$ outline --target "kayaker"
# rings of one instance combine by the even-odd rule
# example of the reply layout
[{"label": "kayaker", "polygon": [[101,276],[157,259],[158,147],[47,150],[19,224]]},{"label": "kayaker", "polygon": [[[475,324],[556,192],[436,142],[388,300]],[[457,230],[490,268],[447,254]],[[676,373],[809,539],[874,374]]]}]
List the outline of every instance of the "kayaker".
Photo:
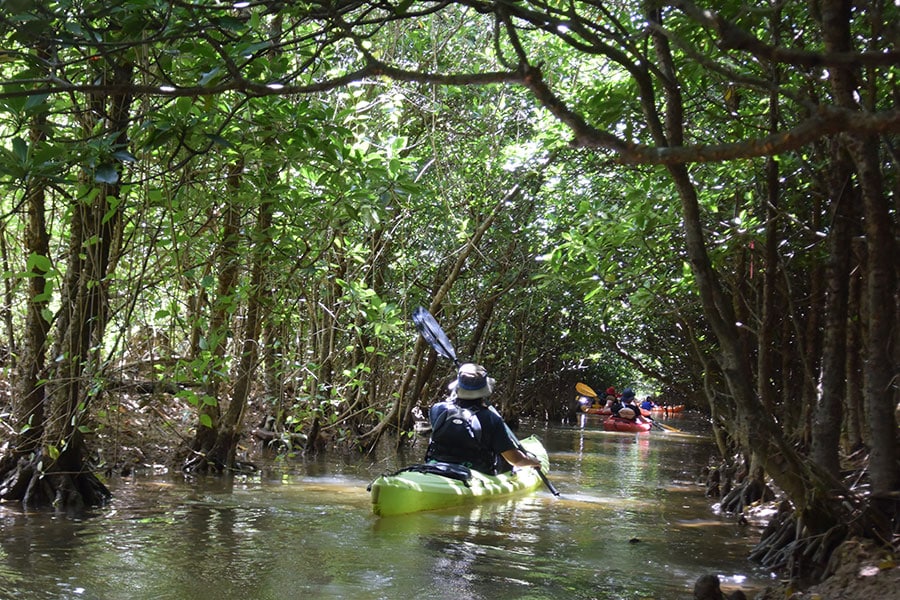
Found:
[{"label": "kayaker", "polygon": [[641,416],[640,408],[635,402],[635,394],[631,388],[625,388],[622,393],[621,399],[614,405],[613,414],[621,418],[636,420]]},{"label": "kayaker", "polygon": [[650,396],[647,396],[641,404],[641,409],[649,411],[657,407],[657,405]]},{"label": "kayaker", "polygon": [[608,393],[605,398],[605,408],[609,409],[611,414],[614,405],[615,405],[617,400],[614,392],[612,393]]},{"label": "kayaker", "polygon": [[493,390],[495,379],[488,377],[485,367],[472,363],[465,363],[459,367],[457,378],[449,385],[450,393],[449,398],[432,406],[429,413],[432,430],[431,438],[426,455],[426,461],[457,463],[488,474],[494,474],[507,471],[512,467],[542,467],[537,459],[519,450],[517,442],[497,411],[486,402]]}]

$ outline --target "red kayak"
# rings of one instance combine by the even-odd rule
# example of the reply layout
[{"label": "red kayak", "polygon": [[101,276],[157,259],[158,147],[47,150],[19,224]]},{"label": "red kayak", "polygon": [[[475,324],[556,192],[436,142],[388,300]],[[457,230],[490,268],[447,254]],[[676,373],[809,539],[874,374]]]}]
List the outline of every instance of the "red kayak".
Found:
[{"label": "red kayak", "polygon": [[653,412],[662,413],[675,413],[680,412],[684,410],[684,405],[672,405],[670,406],[657,406],[652,409]]},{"label": "red kayak", "polygon": [[611,416],[604,421],[603,425],[604,431],[625,432],[631,432],[635,433],[648,432],[652,427],[651,422],[639,422],[615,416]]}]

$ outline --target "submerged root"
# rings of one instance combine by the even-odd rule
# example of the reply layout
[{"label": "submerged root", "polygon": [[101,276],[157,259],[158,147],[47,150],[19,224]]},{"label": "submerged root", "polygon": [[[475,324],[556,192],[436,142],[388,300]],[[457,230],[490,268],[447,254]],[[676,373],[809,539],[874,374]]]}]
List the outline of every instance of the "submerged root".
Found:
[{"label": "submerged root", "polygon": [[724,512],[737,514],[741,513],[746,509],[759,502],[767,502],[775,499],[775,493],[768,487],[764,481],[754,478],[748,478],[731,488],[731,491],[721,500],[721,507]]},{"label": "submerged root", "polygon": [[801,518],[788,502],[782,502],[777,513],[765,528],[757,545],[750,553],[750,559],[772,570],[784,572],[790,579],[805,582],[819,582],[833,569],[834,552],[849,539],[858,538],[873,540],[881,540],[874,522],[863,514],[855,513],[855,520],[848,515],[833,520],[834,524],[823,531],[812,533]]},{"label": "submerged root", "polygon": [[40,456],[34,456],[20,456],[17,461],[4,461],[4,471],[0,473],[0,499],[7,501],[16,501],[29,508],[53,508],[59,511],[77,513],[88,507],[105,505],[111,497],[111,493],[92,471],[67,472],[41,469],[42,460]]},{"label": "submerged root", "polygon": [[706,497],[721,497],[720,507],[723,513],[741,514],[747,509],[760,502],[769,502],[775,500],[775,494],[762,478],[749,476],[746,470],[727,463],[723,463],[716,467],[711,467],[705,470]]}]

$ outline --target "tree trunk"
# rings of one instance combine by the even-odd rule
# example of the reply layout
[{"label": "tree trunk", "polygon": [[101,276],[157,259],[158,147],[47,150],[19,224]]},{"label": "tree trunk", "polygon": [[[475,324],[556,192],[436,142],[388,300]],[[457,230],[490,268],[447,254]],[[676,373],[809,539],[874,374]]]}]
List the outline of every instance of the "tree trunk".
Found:
[{"label": "tree trunk", "polygon": [[778,222],[779,171],[777,161],[771,158],[766,161],[767,196],[766,205],[766,235],[764,249],[764,258],[762,274],[762,303],[757,336],[757,367],[758,393],[763,404],[769,412],[774,412],[776,390],[775,385],[775,338],[778,334],[777,322],[782,315],[778,314],[776,299],[779,264],[777,248],[780,241]]},{"label": "tree trunk", "polygon": [[897,347],[896,267],[897,245],[893,232],[894,228],[887,200],[884,194],[877,152],[877,139],[858,139],[851,147],[862,187],[867,253],[868,344],[866,349],[865,376],[865,404],[871,439],[870,469],[873,497],[889,497],[900,489],[900,471],[897,467],[897,430],[896,409],[898,402],[895,355]]},{"label": "tree trunk", "polygon": [[[128,93],[104,96],[99,94],[88,99],[89,109],[81,114],[83,128],[93,137],[97,134],[96,128],[102,125],[114,144],[102,166],[114,166],[116,173],[115,182],[99,183],[95,179],[89,183],[98,185],[96,195],[75,198],[71,214],[68,262],[62,290],[53,357],[57,357],[42,395],[39,384],[24,382],[33,388],[28,401],[34,405],[43,402],[43,422],[34,424],[43,428],[39,449],[35,447],[37,440],[33,435],[26,439],[36,452],[18,459],[15,471],[6,474],[0,494],[19,500],[26,506],[55,506],[58,510],[77,511],[86,506],[103,504],[111,494],[88,467],[84,435],[91,402],[95,396],[94,383],[101,375],[101,350],[107,322],[110,261],[118,250],[122,213],[121,163],[113,157],[113,151],[126,151],[129,142],[126,135],[133,98]],[[109,57],[98,66],[100,76],[117,89],[127,89],[132,82],[133,64]],[[42,238],[42,198],[34,196],[30,199],[30,235]],[[34,352],[40,354],[42,333],[36,329],[29,333]],[[38,373],[37,363],[25,366],[26,379]],[[36,238],[28,243],[40,247],[45,241]],[[34,353],[30,360],[41,360]],[[35,328],[44,326],[31,322]]]},{"label": "tree trunk", "polygon": [[[830,489],[831,481],[811,467],[785,439],[778,425],[765,409],[756,391],[748,352],[739,333],[731,299],[725,294],[707,252],[697,192],[685,165],[673,164],[666,167],[675,185],[681,204],[688,259],[695,278],[704,313],[719,345],[719,362],[729,390],[736,404],[739,441],[742,448],[759,459],[764,469],[792,499],[801,513],[809,517],[807,524],[813,533],[820,533],[819,527],[828,527],[836,517],[833,504],[826,499],[824,490]],[[665,79],[666,136],[657,131],[656,136],[663,144],[680,145],[682,126],[682,102],[676,78],[672,75]],[[654,46],[664,75],[675,73],[667,38],[653,33]],[[645,112],[656,111],[655,107],[644,98]],[[659,13],[650,12],[648,18],[659,23]]]},{"label": "tree trunk", "polygon": [[[34,275],[28,279],[29,299],[27,309],[22,352],[16,388],[18,397],[22,403],[17,430],[22,432],[17,444],[17,453],[27,454],[38,450],[43,432],[45,388],[43,382],[47,339],[50,329],[50,323],[46,313],[50,299],[46,293],[46,267],[35,263],[30,270]],[[28,220],[26,228],[26,250],[28,254],[45,258],[50,256],[50,237],[46,227],[45,182],[38,180],[26,189],[26,201],[28,209]],[[32,144],[38,144],[44,139],[46,127],[46,114],[39,113],[31,129]]]},{"label": "tree trunk", "polygon": [[854,267],[849,278],[848,305],[848,318],[846,348],[846,364],[845,369],[846,377],[844,398],[846,418],[842,440],[845,453],[849,454],[860,448],[863,443],[863,425],[865,418],[863,412],[863,404],[862,355],[864,351],[861,332],[863,319],[861,313],[862,277],[864,248],[862,241],[851,241],[851,251]]},{"label": "tree trunk", "polygon": [[846,378],[846,348],[850,253],[853,209],[856,199],[851,191],[850,172],[844,159],[838,155],[832,162],[833,168],[829,170],[829,189],[834,190],[832,224],[828,241],[829,257],[826,280],[825,326],[820,381],[820,394],[814,413],[812,430],[811,459],[826,471],[836,473],[840,471],[839,453],[844,389]]},{"label": "tree trunk", "polygon": [[[757,340],[757,386],[760,400],[769,412],[774,413],[776,392],[775,377],[776,356],[774,340],[778,333],[777,323],[784,317],[777,310],[778,275],[780,267],[778,247],[781,240],[779,226],[780,174],[779,163],[775,158],[770,156],[765,161],[765,232],[762,293]],[[777,93],[773,91],[769,96],[768,115],[769,134],[777,132],[780,120],[780,109]],[[772,32],[773,43],[778,44],[780,40],[780,10],[775,8],[770,17],[770,28]],[[770,78],[774,89],[779,85],[781,73],[779,64],[772,64]]]},{"label": "tree trunk", "polygon": [[208,461],[226,470],[233,470],[236,466],[236,451],[242,430],[242,423],[256,369],[259,352],[260,325],[262,320],[265,289],[266,269],[271,246],[271,228],[273,209],[271,201],[263,201],[260,207],[253,250],[253,263],[247,309],[239,361],[232,395],[229,404],[218,425],[217,438],[207,457]]},{"label": "tree trunk", "polygon": [[226,466],[222,463],[213,461],[209,454],[216,444],[218,428],[221,412],[220,402],[222,395],[223,371],[227,370],[225,355],[228,344],[232,315],[236,310],[234,302],[241,260],[239,248],[240,244],[240,215],[234,196],[238,196],[243,170],[243,161],[239,160],[231,165],[227,181],[231,192],[226,202],[218,253],[218,279],[216,296],[212,303],[210,320],[207,335],[210,357],[207,367],[207,375],[204,396],[198,400],[198,422],[195,435],[191,445],[191,453],[182,467],[184,471],[202,473],[221,470]]},{"label": "tree trunk", "polygon": [[[785,419],[789,424],[788,430],[791,436],[805,447],[809,447],[814,407],[818,397],[817,384],[823,350],[822,345],[823,314],[825,309],[826,275],[825,265],[818,257],[814,257],[808,273],[808,305],[799,307],[793,316],[793,322],[797,324],[799,355],[791,359],[799,368],[787,391],[784,403],[786,412]],[[822,227],[822,208],[818,196],[814,194],[809,216],[810,227],[811,231],[820,231]]]},{"label": "tree trunk", "polygon": [[[46,181],[36,179],[25,189],[25,201],[28,216],[25,233],[26,251],[27,256],[43,257],[48,263],[36,262],[25,269],[33,274],[28,279],[28,298],[23,339],[20,356],[17,362],[13,410],[16,427],[16,439],[9,454],[0,459],[0,500],[22,500],[34,467],[29,465],[29,455],[35,454],[39,455],[45,426],[45,355],[50,323],[45,313],[50,299],[46,294],[46,275],[50,252],[49,243],[50,237],[46,227],[45,204]],[[46,134],[46,113],[37,113],[30,129],[30,140],[33,145],[41,144]],[[16,472],[20,464],[29,472],[28,477]]]},{"label": "tree trunk", "polygon": [[[895,414],[900,386],[896,382],[896,355],[898,351],[897,312],[897,281],[895,225],[884,187],[878,137],[849,134],[842,137],[853,161],[861,190],[867,255],[866,281],[868,306],[867,341],[865,368],[865,406],[871,437],[870,470],[873,498],[888,497],[900,489],[900,471],[897,467],[897,423]],[[842,0],[823,0],[821,14],[824,45],[827,52],[844,52],[854,50],[851,26],[852,3]],[[856,66],[837,66],[829,70],[832,89],[838,105],[851,110],[860,110],[857,94],[857,82],[864,79]]]}]

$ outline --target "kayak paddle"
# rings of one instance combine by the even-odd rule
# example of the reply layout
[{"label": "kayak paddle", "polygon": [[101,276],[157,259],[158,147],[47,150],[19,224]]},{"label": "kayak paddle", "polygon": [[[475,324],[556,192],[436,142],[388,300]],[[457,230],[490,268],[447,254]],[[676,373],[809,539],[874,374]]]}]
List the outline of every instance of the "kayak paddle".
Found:
[{"label": "kayak paddle", "polygon": [[[438,323],[426,308],[419,306],[413,312],[412,319],[417,329],[422,336],[437,353],[441,357],[451,360],[458,369],[460,365],[454,347]],[[543,483],[554,496],[559,496],[560,494],[544,474],[541,468],[536,468]],[[514,442],[518,450],[524,454],[528,454],[516,437],[504,421],[507,433]],[[499,416],[499,414],[493,406],[489,406],[489,409]]]},{"label": "kayak paddle", "polygon": [[598,396],[596,392],[590,387],[588,385],[581,382],[577,382],[575,386],[576,390],[579,394],[593,398],[597,398]]},{"label": "kayak paddle", "polygon": [[652,415],[645,418],[647,418],[655,425],[659,427],[662,431],[677,432],[681,432],[681,430],[671,426],[663,424],[659,422],[652,418]]},{"label": "kayak paddle", "polygon": [[435,319],[426,308],[419,306],[414,311],[412,315],[412,319],[418,331],[434,350],[442,357],[451,360],[457,368],[461,365],[457,357],[453,346],[449,339]]}]

